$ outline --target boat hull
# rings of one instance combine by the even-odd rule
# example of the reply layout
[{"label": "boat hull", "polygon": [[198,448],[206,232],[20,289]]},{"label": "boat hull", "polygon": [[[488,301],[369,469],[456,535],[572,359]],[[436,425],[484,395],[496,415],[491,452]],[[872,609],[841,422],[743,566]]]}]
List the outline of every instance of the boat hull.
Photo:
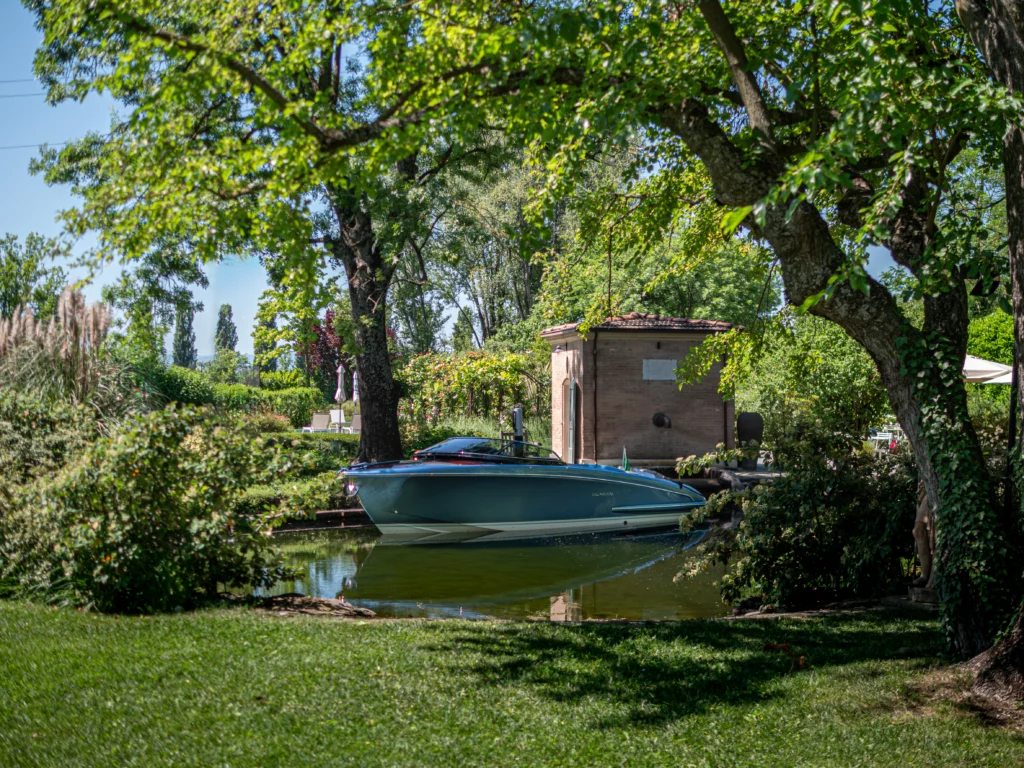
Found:
[{"label": "boat hull", "polygon": [[702,505],[705,500],[693,489],[662,479],[598,465],[501,465],[428,462],[350,470],[345,477],[357,486],[359,497],[369,517],[384,534],[391,536],[421,536],[425,533],[493,532],[543,534],[648,528],[676,525],[683,511]]}]

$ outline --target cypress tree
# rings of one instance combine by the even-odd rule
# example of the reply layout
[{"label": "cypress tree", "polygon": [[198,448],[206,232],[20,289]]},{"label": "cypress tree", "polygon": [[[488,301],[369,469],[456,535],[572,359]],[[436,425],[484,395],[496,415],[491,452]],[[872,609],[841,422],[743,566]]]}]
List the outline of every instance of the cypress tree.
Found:
[{"label": "cypress tree", "polygon": [[193,307],[180,307],[176,313],[175,318],[175,330],[172,351],[172,361],[174,365],[189,368],[194,368],[197,361],[196,339],[193,325],[194,311]]},{"label": "cypress tree", "polygon": [[228,304],[222,304],[219,309],[218,317],[215,334],[215,350],[229,350],[234,351],[236,347],[238,338],[237,331],[232,315],[232,307]]}]

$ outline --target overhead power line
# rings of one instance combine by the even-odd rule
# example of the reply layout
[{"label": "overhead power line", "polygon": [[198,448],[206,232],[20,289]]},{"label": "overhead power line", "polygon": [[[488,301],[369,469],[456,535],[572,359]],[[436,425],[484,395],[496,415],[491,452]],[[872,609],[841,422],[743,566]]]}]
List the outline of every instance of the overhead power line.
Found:
[{"label": "overhead power line", "polygon": [[18,94],[0,95],[0,99],[18,98],[29,97],[42,97],[47,94],[41,93],[27,93],[25,94]]},{"label": "overhead power line", "polygon": [[63,146],[69,142],[53,142],[55,143],[41,144],[28,144],[18,145],[0,146],[0,150],[9,150],[31,148],[40,148],[44,146]]},{"label": "overhead power line", "polygon": [[36,78],[27,78],[23,79],[14,79],[0,80],[0,84],[7,84],[29,82],[36,82]]}]

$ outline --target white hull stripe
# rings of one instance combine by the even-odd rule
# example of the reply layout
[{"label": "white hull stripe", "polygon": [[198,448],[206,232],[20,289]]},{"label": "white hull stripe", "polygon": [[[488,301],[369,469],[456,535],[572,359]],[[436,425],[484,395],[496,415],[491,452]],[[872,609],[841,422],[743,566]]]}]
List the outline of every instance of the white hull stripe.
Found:
[{"label": "white hull stripe", "polygon": [[382,533],[391,534],[454,533],[469,532],[564,531],[582,531],[647,527],[671,525],[679,520],[679,513],[664,513],[624,518],[620,516],[579,520],[565,520],[537,522],[491,522],[484,524],[434,523],[426,521],[418,524],[405,523],[395,524],[380,523],[376,525]]}]

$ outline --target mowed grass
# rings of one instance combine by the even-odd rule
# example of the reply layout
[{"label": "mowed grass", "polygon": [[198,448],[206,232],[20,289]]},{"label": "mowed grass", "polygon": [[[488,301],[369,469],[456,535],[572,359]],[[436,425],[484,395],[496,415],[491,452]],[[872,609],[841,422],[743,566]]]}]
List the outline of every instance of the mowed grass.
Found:
[{"label": "mowed grass", "polygon": [[[943,669],[940,635],[933,621],[870,614],[799,621],[708,621],[639,625],[593,624],[571,625],[452,621],[352,621],[263,615],[240,608],[144,618],[100,615],[0,602],[0,766],[217,766],[393,765],[484,766],[623,765],[646,766],[891,766],[1024,765],[1024,743],[1018,733],[993,726],[928,691],[930,680]],[[808,665],[802,670],[782,650],[765,649],[766,643],[787,643]]]}]

